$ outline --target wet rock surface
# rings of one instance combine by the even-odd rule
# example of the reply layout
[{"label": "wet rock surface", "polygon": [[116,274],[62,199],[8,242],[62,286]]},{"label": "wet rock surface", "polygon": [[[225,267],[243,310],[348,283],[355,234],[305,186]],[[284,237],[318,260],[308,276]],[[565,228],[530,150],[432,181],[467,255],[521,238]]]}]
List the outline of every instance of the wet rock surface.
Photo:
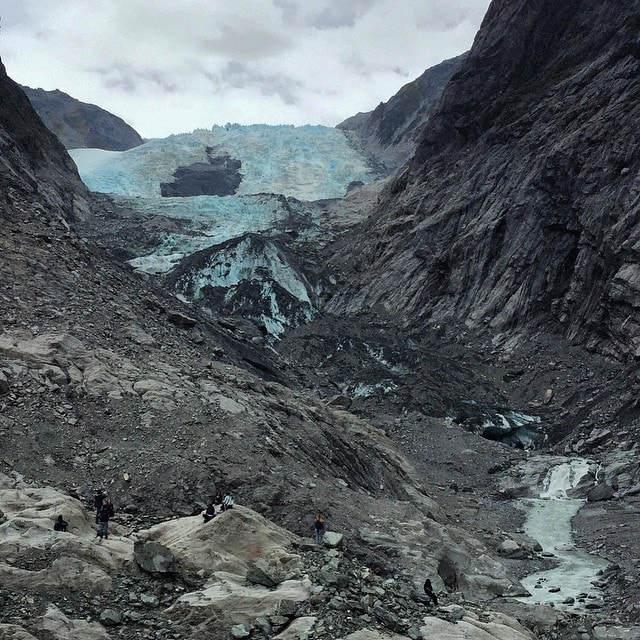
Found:
[{"label": "wet rock surface", "polygon": [[225,196],[235,194],[242,180],[240,172],[242,164],[240,160],[234,159],[227,155],[216,156],[213,149],[206,148],[208,163],[195,163],[191,165],[178,168],[174,173],[174,181],[161,183],[160,188],[162,197],[183,197],[207,195]]}]

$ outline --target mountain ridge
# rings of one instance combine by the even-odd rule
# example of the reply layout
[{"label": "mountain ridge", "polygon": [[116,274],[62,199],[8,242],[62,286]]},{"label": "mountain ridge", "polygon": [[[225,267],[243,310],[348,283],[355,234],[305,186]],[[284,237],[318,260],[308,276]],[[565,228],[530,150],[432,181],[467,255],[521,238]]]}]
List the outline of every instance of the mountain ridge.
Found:
[{"label": "mountain ridge", "polygon": [[425,125],[432,111],[438,103],[445,87],[464,59],[467,54],[462,54],[425,70],[423,74],[413,81],[405,85],[386,102],[382,102],[371,112],[357,114],[338,124],[337,128],[352,132],[357,138],[358,142],[375,163],[382,163],[390,174],[412,156],[417,146],[421,130]]},{"label": "mountain ridge", "polygon": [[[57,164],[66,158],[35,123],[31,143],[12,148],[12,110],[0,135],[14,155],[0,167],[1,184],[20,185],[2,211],[7,218],[19,207],[24,224],[3,237],[0,343],[0,435],[8,453],[2,460],[8,520],[0,514],[0,571],[12,581],[2,615],[23,634],[46,622],[42,612],[59,594],[37,590],[37,577],[80,575],[89,592],[112,579],[120,587],[107,592],[124,612],[117,632],[97,627],[106,598],[71,598],[62,607],[78,623],[87,619],[100,637],[150,637],[148,626],[167,638],[228,637],[230,620],[221,625],[216,606],[243,624],[232,635],[290,637],[305,618],[316,636],[327,636],[325,621],[342,637],[447,637],[458,631],[475,637],[575,639],[577,623],[591,639],[636,633],[638,592],[637,537],[627,525],[638,512],[637,409],[634,368],[575,347],[544,313],[548,300],[536,298],[526,276],[552,292],[564,289],[552,267],[575,249],[595,254],[588,214],[572,210],[571,201],[592,209],[610,196],[635,166],[612,167],[627,145],[600,139],[613,131],[609,110],[621,104],[624,117],[619,134],[631,131],[637,65],[624,28],[635,7],[604,3],[600,19],[618,9],[621,28],[604,54],[614,65],[570,65],[575,74],[552,79],[540,102],[522,40],[534,44],[533,68],[548,69],[544,55],[563,61],[572,51],[548,48],[584,38],[572,52],[582,55],[593,44],[576,7],[540,2],[494,3],[467,59],[452,78],[428,124],[416,156],[378,193],[375,186],[353,186],[347,199],[300,203],[271,193],[266,206],[279,202],[285,214],[254,246],[275,246],[273,263],[282,261],[288,237],[303,269],[329,269],[319,300],[335,295],[317,317],[271,343],[242,315],[222,315],[217,300],[207,310],[171,295],[153,276],[137,274],[117,261],[134,245],[154,244],[145,232],[176,233],[190,224],[83,191],[75,172],[60,177],[77,198],[87,197],[87,216],[76,215],[71,199],[57,203]],[[124,571],[103,559],[101,550],[86,551],[92,518],[80,505],[56,494],[39,503],[50,516],[55,503],[68,505],[82,534],[40,549],[47,522],[36,513],[15,514],[15,492],[26,503],[45,492],[29,486],[36,477],[87,500],[90,490],[107,484],[132,532],[115,529],[123,567],[136,534],[148,528],[150,518],[192,518],[160,525],[161,530],[192,528],[214,561],[225,551],[196,518],[212,491],[223,487],[255,513],[239,509],[216,523],[213,531],[239,519],[265,524],[255,512],[300,535],[308,533],[312,513],[322,509],[347,541],[344,556],[334,550],[306,561],[316,591],[300,606],[286,604],[292,615],[259,620],[264,611],[235,609],[222,591],[237,589],[251,600],[269,585],[253,585],[244,569],[231,581],[225,570],[239,565],[228,556],[199,578],[181,573],[179,588],[166,589],[131,565]],[[556,563],[522,534],[521,498],[529,498],[551,465],[577,455],[590,457],[577,494],[590,500],[574,523],[586,548],[611,559],[592,590],[564,604],[569,613],[512,601],[522,591],[514,578]],[[538,426],[544,456],[479,438],[481,431],[511,432],[508,416]],[[432,578],[443,604],[414,627],[406,623],[413,596],[390,599],[391,590],[408,594],[422,587],[424,573]],[[545,265],[529,258],[550,245],[527,241],[539,223],[544,238],[561,244]],[[226,257],[212,267],[219,279],[232,279],[235,267],[218,247],[195,257]],[[154,592],[162,606],[138,616],[132,602],[152,602],[150,595],[130,597],[131,585]],[[15,528],[30,526],[32,548],[15,562]],[[496,628],[490,606],[514,615],[528,627]],[[259,568],[265,537],[242,553]],[[603,132],[576,117],[596,110],[606,125]],[[279,558],[298,580],[296,551],[289,549]],[[34,181],[30,148],[41,144],[44,156]],[[609,104],[605,78],[614,78],[618,101]],[[545,45],[536,39],[551,25],[559,36]],[[604,141],[602,164],[573,166],[575,159],[592,162]],[[507,304],[512,294],[509,268],[517,272],[516,302]],[[265,263],[258,261],[249,278],[259,285]],[[314,268],[310,245],[323,253]],[[106,237],[125,218],[130,227]],[[44,209],[34,215],[28,203],[35,199]],[[225,251],[244,241],[237,237],[222,247]],[[469,628],[471,614],[483,630]],[[595,68],[598,84],[586,82]],[[487,99],[474,107],[474,94]]]},{"label": "mountain ridge", "polygon": [[121,118],[95,105],[80,101],[57,89],[50,91],[21,86],[37,113],[48,128],[57,136],[67,149],[82,148],[97,148],[118,151],[129,149],[144,143],[142,137]]},{"label": "mountain ridge", "polygon": [[[627,301],[634,292],[634,241],[627,237],[637,213],[632,186],[637,173],[638,155],[634,144],[637,86],[630,81],[639,60],[632,46],[637,2],[621,14],[607,4],[589,10],[586,3],[556,11],[549,2],[507,5],[493,2],[472,51],[447,86],[413,159],[397,174],[369,225],[376,242],[367,246],[353,238],[363,257],[360,269],[372,278],[360,277],[331,303],[334,309],[349,311],[381,301],[402,311],[407,323],[464,321],[479,329],[487,322],[495,333],[508,335],[516,329],[544,325],[591,349],[622,358],[635,354],[639,328],[632,320],[623,325],[632,308]],[[529,42],[539,43],[530,56],[524,54]],[[549,41],[540,39],[549,27]],[[613,99],[604,87],[611,85]],[[561,49],[550,48],[554,40]]]}]

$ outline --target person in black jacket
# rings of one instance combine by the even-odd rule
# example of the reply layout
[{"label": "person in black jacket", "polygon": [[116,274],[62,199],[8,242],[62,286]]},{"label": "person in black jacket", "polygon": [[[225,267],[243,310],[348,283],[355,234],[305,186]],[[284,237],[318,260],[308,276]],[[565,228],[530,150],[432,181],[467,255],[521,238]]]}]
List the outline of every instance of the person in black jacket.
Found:
[{"label": "person in black jacket", "polygon": [[99,523],[99,515],[104,502],[105,497],[105,493],[102,489],[98,489],[94,497],[94,507],[96,511],[96,523]]},{"label": "person in black jacket", "polygon": [[216,508],[213,502],[208,505],[207,509],[202,513],[205,524],[211,520],[215,517],[216,513]]},{"label": "person in black jacket", "polygon": [[111,498],[106,498],[98,513],[98,522],[99,526],[98,535],[101,541],[103,537],[108,540],[108,524],[110,519],[114,516],[115,512]]},{"label": "person in black jacket", "polygon": [[64,520],[62,515],[59,515],[54,525],[54,530],[57,531],[66,532],[68,528],[68,523]]},{"label": "person in black jacket", "polygon": [[438,599],[434,591],[431,581],[427,578],[424,583],[423,589],[425,593],[433,602],[435,606],[438,606]]}]

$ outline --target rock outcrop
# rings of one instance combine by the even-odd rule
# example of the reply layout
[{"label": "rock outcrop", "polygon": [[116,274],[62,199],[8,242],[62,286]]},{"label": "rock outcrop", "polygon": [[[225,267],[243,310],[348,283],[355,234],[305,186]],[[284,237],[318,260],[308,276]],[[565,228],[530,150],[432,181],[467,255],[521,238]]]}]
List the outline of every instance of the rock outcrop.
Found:
[{"label": "rock outcrop", "polygon": [[466,57],[466,53],[455,58],[443,62],[426,70],[420,77],[404,86],[388,101],[380,104],[371,112],[357,114],[337,125],[338,128],[355,134],[354,144],[362,147],[371,158],[374,164],[381,165],[389,172],[393,172],[413,155],[421,135],[422,130],[439,101],[445,86]]},{"label": "rock outcrop", "polygon": [[88,215],[88,192],[80,180],[75,165],[60,142],[43,124],[20,87],[7,76],[5,69],[0,59],[0,159],[0,215],[14,232],[18,224],[38,219],[67,230],[70,222]]},{"label": "rock outcrop", "polygon": [[414,158],[400,171],[362,233],[345,241],[344,255],[359,257],[347,263],[360,274],[335,299],[330,308],[350,314],[379,303],[412,326],[456,321],[503,336],[538,328],[559,332],[574,343],[621,358],[640,355],[640,325],[635,318],[638,295],[637,183],[640,164],[637,123],[640,107],[637,99],[640,58],[637,42],[638,3],[578,1],[564,6],[550,0],[493,1],[472,49],[450,81],[428,123]]},{"label": "rock outcrop", "polygon": [[22,87],[34,108],[46,126],[51,130],[67,149],[86,148],[95,148],[116,151],[123,151],[142,144],[143,140],[137,132],[122,119],[95,105],[82,102],[59,90],[49,91],[39,88]]}]

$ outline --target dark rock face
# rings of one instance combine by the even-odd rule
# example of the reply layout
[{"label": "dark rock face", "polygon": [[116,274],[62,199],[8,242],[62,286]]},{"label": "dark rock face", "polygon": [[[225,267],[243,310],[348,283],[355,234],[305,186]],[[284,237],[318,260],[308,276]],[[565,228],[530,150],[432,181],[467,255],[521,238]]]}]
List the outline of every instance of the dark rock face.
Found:
[{"label": "dark rock face", "polygon": [[638,3],[588,2],[561,4],[548,0],[493,3],[470,53],[445,90],[439,107],[432,116],[414,158],[397,176],[367,226],[367,232],[349,242],[348,255],[361,254],[352,266],[362,274],[331,303],[334,310],[353,312],[379,302],[414,326],[462,319],[471,328],[489,327],[493,333],[508,333],[541,326],[561,333],[575,343],[621,358],[640,355],[640,324],[635,313],[640,291],[639,241],[636,221],[640,213],[637,184],[640,156],[638,133],[640,52],[637,42],[640,8]]},{"label": "dark rock face", "polygon": [[178,168],[174,173],[175,182],[169,183],[161,183],[161,195],[165,197],[184,197],[204,195],[225,196],[234,195],[242,180],[242,176],[239,172],[242,162],[227,155],[215,156],[213,149],[207,148],[208,163],[195,163],[191,165]]},{"label": "dark rock face", "polygon": [[54,133],[67,149],[82,148],[97,148],[116,151],[123,151],[141,145],[143,141],[139,134],[122,119],[95,105],[81,102],[59,90],[50,91],[22,87],[34,108],[47,127]]},{"label": "dark rock face", "polygon": [[7,76],[5,69],[0,60],[0,159],[0,216],[13,220],[26,219],[58,220],[63,225],[72,220],[86,216],[88,192],[80,180],[75,165],[60,142],[42,123],[20,87]]},{"label": "dark rock face", "polygon": [[337,125],[338,128],[355,133],[358,142],[378,163],[382,162],[389,170],[394,170],[409,159],[415,150],[422,129],[439,101],[445,86],[455,71],[459,68],[467,55],[462,55],[443,62],[425,71],[420,77],[401,88],[399,92],[386,103],[381,103],[371,112],[358,114]]}]

